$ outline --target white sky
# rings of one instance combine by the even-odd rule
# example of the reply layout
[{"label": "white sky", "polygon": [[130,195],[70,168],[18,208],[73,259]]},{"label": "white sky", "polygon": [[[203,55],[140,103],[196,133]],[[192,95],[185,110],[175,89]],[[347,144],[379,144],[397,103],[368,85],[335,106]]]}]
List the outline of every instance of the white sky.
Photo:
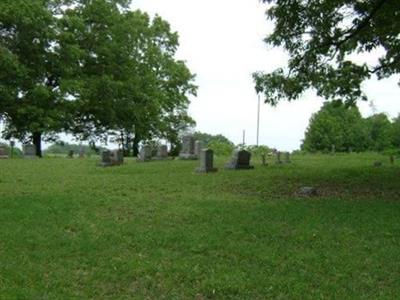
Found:
[{"label": "white sky", "polygon": [[[262,40],[273,28],[271,23],[266,21],[265,12],[266,6],[257,0],[133,0],[132,8],[148,12],[151,15],[158,14],[170,23],[173,30],[178,32],[180,37],[180,46],[177,57],[186,61],[191,71],[197,75],[196,83],[199,87],[198,97],[192,99],[189,111],[197,123],[197,130],[214,134],[221,133],[236,143],[242,142],[242,131],[246,129],[246,144],[256,144],[257,97],[251,75],[254,71],[271,71],[285,64],[287,57],[281,50],[269,48]],[[292,103],[283,102],[274,108],[262,103],[260,119],[260,143],[283,150],[293,150],[299,148],[311,114],[318,111],[322,104],[322,99],[317,99],[313,92],[304,94],[303,99]],[[371,80],[365,84],[365,90],[379,112],[386,112],[393,118],[400,112],[398,77],[381,81]],[[364,116],[372,113],[368,103],[360,103],[360,108]]]}]

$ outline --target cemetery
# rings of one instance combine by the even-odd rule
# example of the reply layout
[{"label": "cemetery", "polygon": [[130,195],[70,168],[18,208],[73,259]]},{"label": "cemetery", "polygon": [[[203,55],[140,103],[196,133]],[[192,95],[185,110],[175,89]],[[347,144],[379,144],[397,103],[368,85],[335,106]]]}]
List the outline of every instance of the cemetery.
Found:
[{"label": "cemetery", "polygon": [[104,0],[0,0],[0,299],[400,299],[400,107],[398,100],[400,65],[400,2],[393,0],[250,1]]}]

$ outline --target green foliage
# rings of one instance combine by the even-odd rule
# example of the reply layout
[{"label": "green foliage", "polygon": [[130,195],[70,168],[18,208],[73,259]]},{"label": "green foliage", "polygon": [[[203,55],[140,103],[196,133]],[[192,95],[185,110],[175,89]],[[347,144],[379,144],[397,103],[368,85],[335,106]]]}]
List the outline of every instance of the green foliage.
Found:
[{"label": "green foliage", "polygon": [[122,138],[120,144],[130,149],[144,140],[156,137],[170,139],[174,142],[179,130],[193,124],[193,120],[187,114],[189,95],[195,95],[197,87],[193,83],[194,77],[184,63],[174,58],[178,47],[178,34],[171,31],[169,24],[158,16],[151,19],[146,13],[128,10],[131,0],[98,0],[94,1],[78,0],[34,0],[30,1],[16,0],[0,0],[0,118],[6,122],[5,138],[15,137],[25,141],[31,139],[39,148],[43,137],[53,139],[56,133],[63,131],[71,133],[81,140],[105,141],[110,134]]},{"label": "green foliage", "polygon": [[267,155],[272,152],[272,149],[265,145],[258,145],[260,146],[255,145],[252,145],[245,147],[246,150],[251,152],[252,153],[252,157],[257,159],[260,160],[262,156]]},{"label": "green foliage", "polygon": [[231,155],[234,149],[234,147],[232,144],[215,139],[211,139],[207,145],[207,147],[213,150],[215,155],[223,156],[227,156]]},{"label": "green foliage", "polygon": [[[265,94],[266,102],[275,105],[282,99],[295,100],[307,89],[314,88],[319,96],[329,99],[342,99],[350,104],[359,99],[367,99],[361,88],[362,82],[375,75],[379,80],[400,72],[400,41],[399,37],[400,25],[398,18],[400,11],[400,2],[396,0],[369,0],[365,1],[351,0],[347,1],[335,0],[314,0],[306,1],[272,0],[262,0],[268,4],[267,17],[275,23],[274,31],[264,40],[270,45],[282,48],[287,51],[290,57],[287,67],[278,69],[268,74],[260,72],[254,74],[256,90]],[[367,53],[375,50],[380,50],[381,55],[375,64],[371,63],[357,63],[348,57],[354,53]]]},{"label": "green foliage", "polygon": [[331,151],[333,144],[336,151],[340,152],[352,150],[357,151],[379,151],[388,150],[394,147],[398,147],[398,138],[400,135],[400,127],[397,119],[392,123],[389,119],[386,114],[376,114],[363,120],[357,107],[353,106],[347,107],[340,102],[326,102],[319,112],[318,112],[311,117],[309,125],[305,134],[305,138],[301,147],[305,151],[313,152],[320,151],[327,152]]},{"label": "green foliage", "polygon": [[[140,164],[129,158],[122,167],[98,168],[94,159],[71,160],[57,159],[0,161],[0,222],[1,228],[0,299],[266,299],[397,299],[400,294],[398,258],[400,254],[399,219],[400,210],[399,179],[400,164],[389,165],[387,157],[375,154],[339,154],[335,156],[321,155],[292,156],[292,165],[276,165],[243,172],[223,171],[227,158],[215,159],[219,172],[211,176],[194,173],[199,162],[175,161]],[[317,186],[320,193],[317,197],[303,198],[295,193],[304,185]],[[382,168],[372,168],[373,161],[384,160]]]},{"label": "green foliage", "polygon": [[195,140],[199,140],[203,142],[204,146],[209,148],[213,150],[216,155],[225,156],[230,155],[234,149],[234,143],[232,142],[227,138],[221,134],[214,135],[206,133],[199,132],[195,132],[193,136]]},{"label": "green foliage", "polygon": [[392,134],[391,132],[393,146],[399,148],[400,150],[400,113],[399,116],[393,120],[392,129]]},{"label": "green foliage", "polygon": [[393,136],[392,125],[386,114],[380,113],[382,114],[376,114],[366,119],[366,125],[368,132],[369,144],[368,146],[369,150],[377,151],[381,151],[389,148],[392,146]]},{"label": "green foliage", "polygon": [[[66,142],[60,141],[49,146],[45,151],[46,154],[58,154],[67,155],[71,149],[75,154],[79,154],[82,149],[86,155],[92,155],[96,154],[96,151],[91,147],[87,145],[70,144]],[[104,150],[106,149],[104,148],[100,148],[99,151]]]},{"label": "green foliage", "polygon": [[195,140],[199,140],[203,142],[206,145],[204,146],[208,146],[210,142],[217,142],[234,146],[234,143],[232,142],[227,138],[221,134],[214,135],[206,133],[199,132],[195,132],[194,135],[193,134]]},{"label": "green foliage", "polygon": [[369,135],[363,119],[357,107],[353,106],[347,107],[340,102],[326,102],[323,106],[320,111],[316,113],[311,117],[310,122],[305,134],[305,138],[301,147],[304,150],[312,152],[319,151],[331,151],[333,144],[337,152],[349,151],[351,149],[355,151],[363,151],[367,149],[369,144],[368,139]]}]

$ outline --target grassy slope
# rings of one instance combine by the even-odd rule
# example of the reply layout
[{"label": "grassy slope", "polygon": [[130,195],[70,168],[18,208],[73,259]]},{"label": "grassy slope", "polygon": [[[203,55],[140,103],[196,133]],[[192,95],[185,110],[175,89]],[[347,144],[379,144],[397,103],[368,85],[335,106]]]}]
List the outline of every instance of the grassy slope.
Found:
[{"label": "grassy slope", "polygon": [[[364,155],[353,154],[341,156],[296,156],[292,165],[257,167],[252,171],[224,171],[209,175],[200,175],[193,172],[198,162],[175,161],[146,163],[127,162],[124,166],[104,169],[97,167],[95,161],[74,159],[0,160],[0,299],[110,298],[191,299],[217,298],[258,299],[305,299],[332,298],[343,299],[400,299],[400,165],[375,168],[371,164],[380,157],[372,154]],[[319,186],[320,197],[304,198],[296,195],[296,190],[303,185]],[[225,160],[216,160],[221,169]]]}]

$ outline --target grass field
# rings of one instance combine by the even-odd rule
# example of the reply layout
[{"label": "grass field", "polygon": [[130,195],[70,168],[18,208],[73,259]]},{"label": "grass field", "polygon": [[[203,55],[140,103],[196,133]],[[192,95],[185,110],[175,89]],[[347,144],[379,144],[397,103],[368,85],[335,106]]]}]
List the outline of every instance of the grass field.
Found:
[{"label": "grass field", "polygon": [[[198,162],[178,161],[139,163],[129,160],[121,167],[98,168],[94,159],[49,158],[41,160],[0,160],[0,299],[274,299],[400,299],[400,162],[390,166],[388,158],[374,154],[297,155],[292,164],[263,167],[256,161],[254,171],[220,171],[216,174],[202,175],[193,172]],[[312,198],[302,197],[296,193],[301,186],[317,186],[321,195]],[[379,159],[385,161],[381,168],[372,167],[373,162]],[[217,165],[221,170],[226,159],[218,158]]]}]

